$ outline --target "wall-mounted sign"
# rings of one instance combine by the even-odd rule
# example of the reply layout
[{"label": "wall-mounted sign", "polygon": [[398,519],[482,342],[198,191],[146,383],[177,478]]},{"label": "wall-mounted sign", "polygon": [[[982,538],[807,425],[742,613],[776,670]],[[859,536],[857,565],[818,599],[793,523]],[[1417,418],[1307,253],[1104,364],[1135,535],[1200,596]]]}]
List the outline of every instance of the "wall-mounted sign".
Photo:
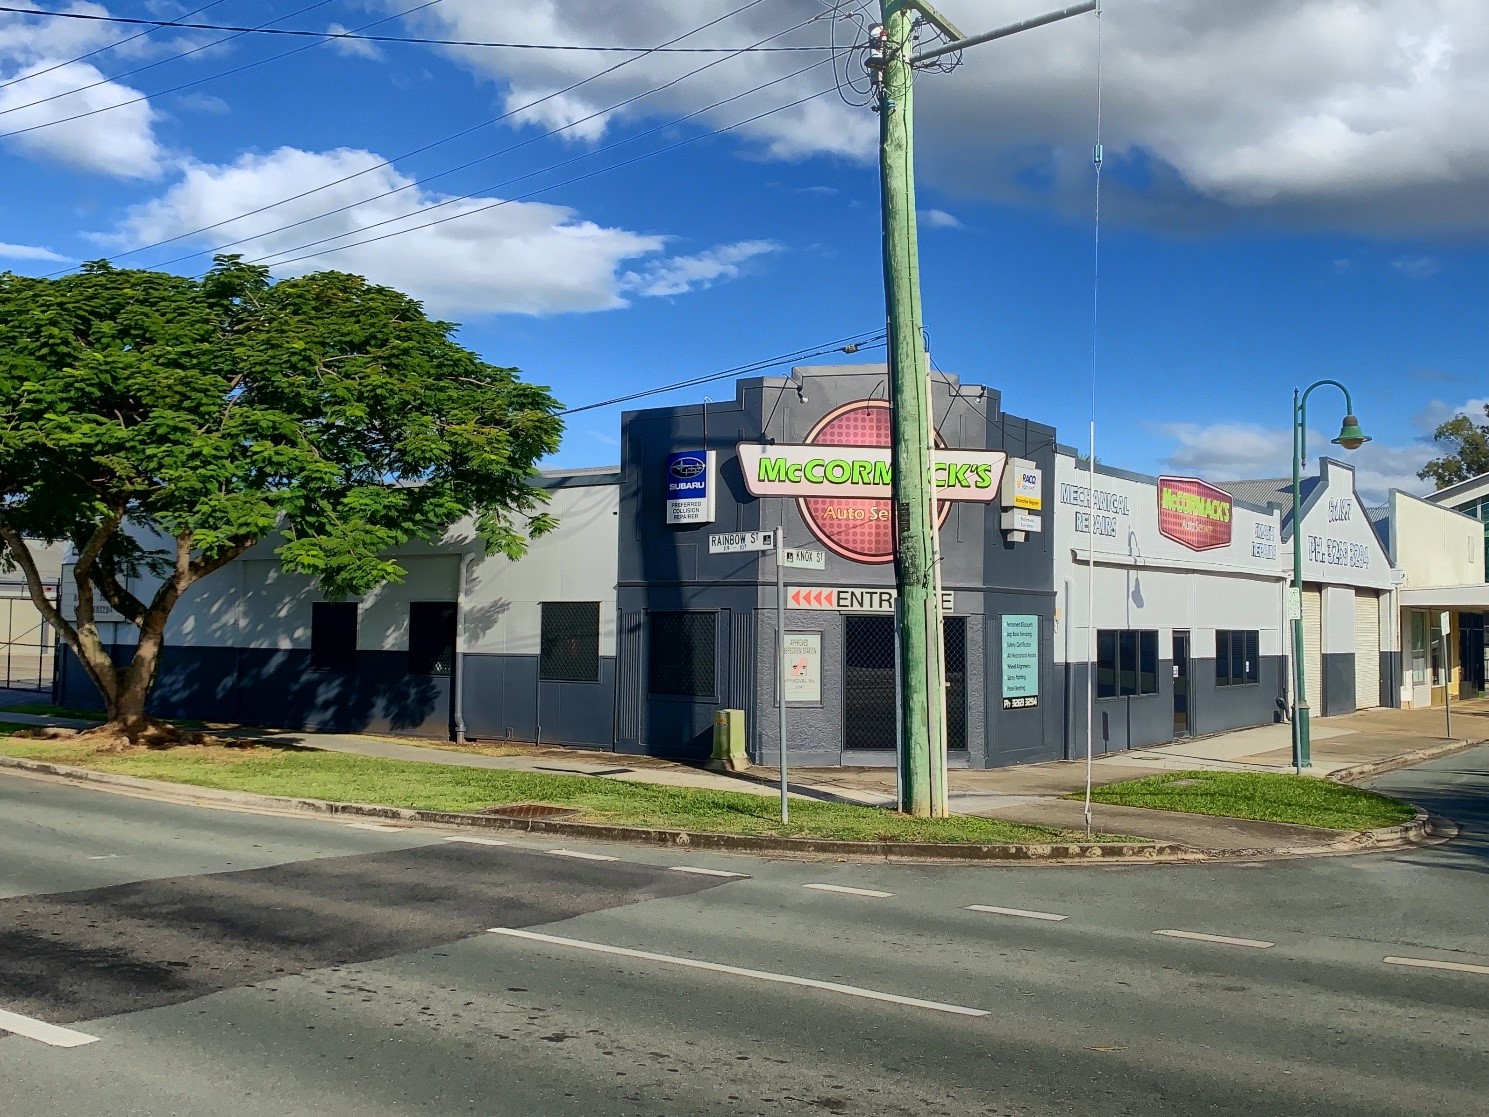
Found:
[{"label": "wall-mounted sign", "polygon": [[[895,607],[896,590],[892,588],[787,587],[787,607],[794,609],[851,612],[892,613]],[[949,614],[955,612],[955,591],[942,591],[941,604],[943,613]]]},{"label": "wall-mounted sign", "polygon": [[1228,546],[1232,539],[1233,501],[1229,493],[1196,478],[1160,477],[1157,488],[1159,533],[1193,551],[1204,551]]},{"label": "wall-mounted sign", "polygon": [[1035,512],[1041,511],[1043,507],[1042,488],[1042,471],[1031,462],[1023,459],[1011,459],[1004,476],[1001,496],[1003,508]]},{"label": "wall-mounted sign", "polygon": [[1001,656],[1003,709],[1008,710],[1038,707],[1040,664],[1039,617],[1035,615],[1002,615],[1001,620]]},{"label": "wall-mounted sign", "polygon": [[[868,400],[844,405],[825,416],[800,445],[741,443],[737,448],[746,488],[754,497],[794,497],[810,530],[834,553],[860,563],[880,564],[894,561],[890,411],[886,400]],[[1008,455],[998,451],[946,449],[937,436],[935,475],[942,523],[952,501],[998,502]]]},{"label": "wall-mounted sign", "polygon": [[750,531],[746,532],[710,534],[709,539],[709,554],[717,554],[759,552],[772,551],[775,547],[775,531]]},{"label": "wall-mounted sign", "polygon": [[1003,530],[1009,532],[1042,532],[1042,516],[1014,509],[1003,513],[1001,524]]},{"label": "wall-mounted sign", "polygon": [[821,647],[822,637],[820,633],[788,633],[785,637],[785,697],[788,703],[804,703],[817,704],[821,702]]},{"label": "wall-mounted sign", "polygon": [[686,450],[671,453],[667,456],[665,466],[666,490],[666,523],[670,525],[692,525],[712,523],[715,519],[716,487],[714,481],[716,470],[716,451]]}]

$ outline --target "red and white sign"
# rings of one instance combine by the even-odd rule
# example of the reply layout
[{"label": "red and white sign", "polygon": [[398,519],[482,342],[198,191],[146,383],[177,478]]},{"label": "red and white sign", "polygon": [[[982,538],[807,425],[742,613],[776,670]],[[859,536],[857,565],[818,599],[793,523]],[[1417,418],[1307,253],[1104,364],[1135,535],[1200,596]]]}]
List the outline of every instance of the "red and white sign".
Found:
[{"label": "red and white sign", "polygon": [[1206,551],[1228,546],[1232,540],[1233,499],[1230,494],[1197,478],[1160,477],[1157,488],[1159,533],[1193,551]]},{"label": "red and white sign", "polygon": [[[787,587],[787,604],[790,609],[854,612],[892,613],[895,607],[896,591],[892,588],[864,588],[818,587]],[[955,591],[942,591],[942,612],[951,613],[955,611]]]}]

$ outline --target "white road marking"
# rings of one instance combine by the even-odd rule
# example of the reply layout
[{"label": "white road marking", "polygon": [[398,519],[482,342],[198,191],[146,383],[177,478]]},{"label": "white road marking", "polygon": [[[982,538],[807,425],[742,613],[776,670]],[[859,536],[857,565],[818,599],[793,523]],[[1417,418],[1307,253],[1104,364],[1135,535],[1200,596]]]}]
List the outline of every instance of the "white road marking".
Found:
[{"label": "white road marking", "polygon": [[1068,916],[1020,909],[981,905],[971,905],[966,909],[972,911],[1024,918],[1054,922],[1065,921]]},{"label": "white road marking", "polygon": [[972,1017],[988,1016],[988,1011],[901,996],[838,983],[750,969],[694,959],[666,955],[508,928],[490,928],[490,933],[629,958],[756,979],[768,982],[816,989],[866,999]]},{"label": "white road marking", "polygon": [[1206,934],[1180,930],[1154,930],[1155,935],[1174,938],[1207,942],[1219,944],[1257,949],[1268,949],[1275,946],[1275,942]]},{"label": "white road marking", "polygon": [[1383,960],[1385,964],[1410,967],[1436,969],[1485,975],[1489,975],[1489,966],[1484,966],[1435,960],[1398,957],[1387,957]]},{"label": "white road marking", "polygon": [[670,870],[684,873],[725,878],[746,878],[747,874],[701,867],[685,866],[673,866]]},{"label": "white road marking", "polygon": [[350,828],[372,831],[393,832],[401,831],[405,829],[404,827],[395,826],[376,823],[356,822],[353,822],[344,824]]},{"label": "white road marking", "polygon": [[0,1009],[0,1029],[55,1047],[79,1047],[98,1041],[98,1037],[47,1023]]},{"label": "white road marking", "polygon": [[511,843],[505,841],[473,836],[459,835],[444,835],[444,841],[491,846],[506,846]]},{"label": "white road marking", "polygon": [[596,861],[609,862],[620,861],[618,857],[564,849],[553,849],[546,851],[551,855]]},{"label": "white road marking", "polygon": [[801,886],[805,889],[851,895],[872,898],[892,898],[893,893],[876,890],[826,884],[810,883]]},{"label": "white road marking", "polygon": [[93,860],[117,859],[119,855],[115,854],[108,855],[100,855],[90,856],[86,859]]}]

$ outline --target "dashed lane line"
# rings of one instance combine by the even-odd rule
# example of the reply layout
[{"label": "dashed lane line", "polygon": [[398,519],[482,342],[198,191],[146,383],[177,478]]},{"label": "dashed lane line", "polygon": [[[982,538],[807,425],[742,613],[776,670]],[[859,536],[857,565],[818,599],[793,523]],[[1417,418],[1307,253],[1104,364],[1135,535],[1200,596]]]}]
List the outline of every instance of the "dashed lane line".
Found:
[{"label": "dashed lane line", "polygon": [[774,983],[814,989],[864,999],[970,1017],[980,1017],[990,1015],[985,1010],[901,996],[844,984],[750,969],[695,959],[666,955],[510,928],[490,928],[492,934],[650,962],[720,973]]},{"label": "dashed lane line", "polygon": [[0,1010],[0,1029],[50,1046],[66,1048],[78,1047],[97,1042],[99,1037],[54,1025],[4,1010]]},{"label": "dashed lane line", "polygon": [[396,826],[376,823],[360,822],[344,823],[347,827],[361,830],[387,832],[401,832],[407,828]]},{"label": "dashed lane line", "polygon": [[614,862],[619,861],[620,857],[563,849],[554,849],[546,851],[551,855],[571,858],[605,862]]},{"label": "dashed lane line", "polygon": [[1271,949],[1277,944],[1269,941],[1214,935],[1181,930],[1164,929],[1153,931],[1154,935],[1172,938],[1197,941],[1255,949]]},{"label": "dashed lane line", "polygon": [[895,894],[888,892],[876,890],[820,883],[810,883],[800,886],[804,889],[871,898],[890,898]]},{"label": "dashed lane line", "polygon": [[511,844],[506,841],[480,837],[463,835],[444,835],[443,840],[453,842],[486,846],[507,846]]},{"label": "dashed lane line", "polygon": [[669,870],[683,873],[724,878],[747,879],[747,874],[709,868],[689,866],[674,866]]},{"label": "dashed lane line", "polygon": [[1053,922],[1065,921],[1069,916],[1021,909],[974,904],[968,906],[967,910],[978,912]]},{"label": "dashed lane line", "polygon": [[1436,960],[1399,957],[1387,957],[1383,959],[1385,964],[1400,966],[1441,970],[1470,973],[1482,975],[1489,975],[1489,966],[1482,966],[1470,964]]}]

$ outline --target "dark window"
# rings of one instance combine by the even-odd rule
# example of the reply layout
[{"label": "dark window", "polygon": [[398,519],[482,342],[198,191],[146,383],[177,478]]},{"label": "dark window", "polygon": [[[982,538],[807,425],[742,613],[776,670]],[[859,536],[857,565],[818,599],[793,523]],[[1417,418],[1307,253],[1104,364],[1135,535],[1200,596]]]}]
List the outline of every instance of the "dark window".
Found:
[{"label": "dark window", "polygon": [[543,602],[541,606],[541,635],[539,673],[541,679],[553,681],[598,682],[599,676],[600,602]]},{"label": "dark window", "polygon": [[652,612],[649,616],[649,690],[650,694],[695,697],[713,697],[716,692],[715,651],[717,614],[713,612]]},{"label": "dark window", "polygon": [[1158,632],[1154,630],[1144,630],[1139,633],[1139,666],[1138,693],[1145,695],[1157,694],[1159,689],[1158,682]]},{"label": "dark window", "polygon": [[1156,630],[1098,630],[1097,638],[1096,697],[1103,698],[1152,695],[1158,693],[1158,634]]},{"label": "dark window", "polygon": [[943,624],[943,637],[947,686],[946,693],[946,733],[948,749],[963,750],[967,748],[967,702],[966,667],[967,621],[965,617],[945,617]]},{"label": "dark window", "polygon": [[450,676],[454,669],[456,633],[456,605],[450,602],[412,602],[409,608],[409,674],[418,675]]},{"label": "dark window", "polygon": [[1117,697],[1117,632],[1105,630],[1097,632],[1097,666],[1096,697],[1101,698]]},{"label": "dark window", "polygon": [[1231,686],[1259,683],[1259,633],[1255,631],[1233,630],[1216,630],[1216,686]]},{"label": "dark window", "polygon": [[337,668],[355,666],[357,641],[358,604],[354,602],[314,602],[312,606],[311,639],[312,663],[318,667]]}]

